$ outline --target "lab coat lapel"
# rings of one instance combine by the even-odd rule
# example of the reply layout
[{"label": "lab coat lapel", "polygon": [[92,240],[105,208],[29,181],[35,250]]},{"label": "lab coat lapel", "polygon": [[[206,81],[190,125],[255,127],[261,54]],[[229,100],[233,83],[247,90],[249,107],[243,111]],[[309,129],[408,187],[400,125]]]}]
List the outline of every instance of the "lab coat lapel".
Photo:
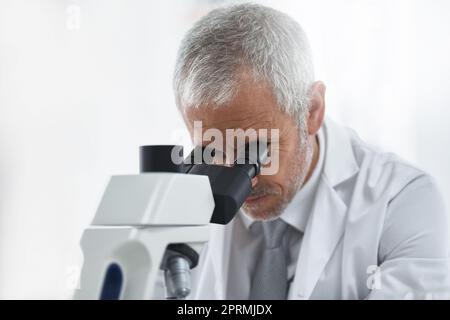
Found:
[{"label": "lab coat lapel", "polygon": [[316,200],[313,207],[303,240],[302,247],[300,251],[297,265],[296,274],[293,285],[293,299],[308,299],[311,294],[325,267],[343,234],[345,216],[347,207],[334,190],[322,179],[318,186]]},{"label": "lab coat lapel", "polygon": [[348,179],[358,172],[359,168],[353,154],[348,131],[337,125],[331,120],[327,118],[324,125],[324,131],[326,142],[324,167],[318,187],[310,216],[305,232],[296,270],[296,274],[291,292],[291,299],[309,299],[324,269],[331,257],[344,232],[345,218],[347,211],[347,206],[336,191],[337,185]]}]

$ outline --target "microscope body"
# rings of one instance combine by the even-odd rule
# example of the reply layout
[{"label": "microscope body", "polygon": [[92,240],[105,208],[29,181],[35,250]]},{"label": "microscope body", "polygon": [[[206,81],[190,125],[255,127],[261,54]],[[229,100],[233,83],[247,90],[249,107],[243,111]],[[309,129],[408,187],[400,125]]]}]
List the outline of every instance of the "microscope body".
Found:
[{"label": "microscope body", "polygon": [[174,163],[174,153],[182,153],[181,146],[142,146],[140,154],[140,174],[115,176],[111,177],[92,223],[83,233],[81,243],[84,259],[80,280],[80,288],[75,293],[75,299],[150,299],[155,297],[158,282],[164,271],[164,287],[167,299],[182,299],[188,296],[191,290],[190,270],[196,267],[202,246],[210,239],[209,223],[226,224],[231,221],[252,190],[252,178],[259,174],[262,160],[267,154],[267,148],[246,148],[232,167],[213,165],[202,161],[192,162],[196,149],[181,163]]},{"label": "microscope body", "polygon": [[161,264],[168,245],[174,243],[186,244],[198,252],[208,240],[210,219],[215,205],[208,177],[200,175],[188,175],[180,173],[151,172],[134,175],[115,176],[111,177],[92,224],[83,233],[81,245],[84,256],[84,263],[80,281],[80,289],[75,292],[75,299],[151,299],[155,293],[156,283],[161,274]]}]

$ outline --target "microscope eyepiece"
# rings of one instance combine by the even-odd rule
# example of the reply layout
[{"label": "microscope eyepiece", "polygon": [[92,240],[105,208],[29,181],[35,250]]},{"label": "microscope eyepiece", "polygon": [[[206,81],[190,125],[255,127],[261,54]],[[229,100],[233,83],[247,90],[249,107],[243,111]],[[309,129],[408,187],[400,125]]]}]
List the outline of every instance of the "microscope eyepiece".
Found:
[{"label": "microscope eyepiece", "polygon": [[244,150],[238,150],[238,154],[234,163],[234,167],[236,167],[246,171],[250,178],[251,179],[257,176],[260,172],[262,164],[264,164],[267,159],[268,155],[268,151],[267,144],[260,141],[253,141],[246,144]]},{"label": "microscope eyepiece", "polygon": [[[210,183],[214,198],[215,206],[211,219],[211,223],[226,224],[232,220],[252,190],[252,179],[260,173],[261,165],[265,163],[268,155],[267,143],[255,142],[246,143],[244,150],[239,150],[235,161],[232,167],[220,165],[208,164],[203,161],[199,162],[194,162],[186,172],[190,174],[205,175],[209,177]],[[190,160],[194,159],[195,152],[200,152],[204,149],[201,147],[196,147],[188,158]]]},{"label": "microscope eyepiece", "polygon": [[268,154],[267,142],[255,140],[247,143],[242,150],[237,150],[237,156],[232,166],[217,165],[213,163],[207,163],[203,157],[206,150],[209,155],[215,156],[214,150],[207,149],[200,146],[196,147],[187,158],[183,160],[183,147],[175,145],[149,145],[140,147],[140,173],[157,172],[164,172],[181,173],[208,176],[213,194],[215,205],[214,211],[211,218],[211,223],[226,224],[231,221],[246,199],[252,190],[252,179],[260,173],[261,167],[266,161]]},{"label": "microscope eyepiece", "polygon": [[183,163],[183,147],[179,145],[146,145],[140,147],[140,173],[157,172],[178,172],[180,173],[185,172],[185,167]]}]

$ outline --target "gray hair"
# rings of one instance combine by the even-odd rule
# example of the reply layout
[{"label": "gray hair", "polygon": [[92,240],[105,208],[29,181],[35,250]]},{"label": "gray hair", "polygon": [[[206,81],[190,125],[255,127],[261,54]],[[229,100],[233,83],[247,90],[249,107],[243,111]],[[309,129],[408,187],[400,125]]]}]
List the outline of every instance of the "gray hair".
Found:
[{"label": "gray hair", "polygon": [[182,110],[187,107],[198,107],[202,105],[211,105],[218,107],[230,102],[238,88],[238,73],[244,68],[250,72],[251,80],[265,82],[272,91],[280,110],[296,116],[299,123],[304,123],[309,104],[308,91],[314,80],[314,74],[310,48],[305,34],[299,24],[287,15],[271,8],[254,4],[242,4],[213,10],[197,22],[185,35],[178,53],[173,82],[177,106]]}]

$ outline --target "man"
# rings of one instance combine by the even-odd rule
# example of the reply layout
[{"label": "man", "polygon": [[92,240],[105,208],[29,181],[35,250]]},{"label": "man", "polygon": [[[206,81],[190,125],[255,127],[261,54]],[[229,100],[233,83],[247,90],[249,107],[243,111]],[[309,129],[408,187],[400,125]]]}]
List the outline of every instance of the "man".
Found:
[{"label": "man", "polygon": [[380,152],[363,143],[355,133],[325,118],[325,84],[314,79],[309,45],[301,27],[287,15],[261,5],[245,4],[214,10],[198,21],[184,38],[178,56],[174,79],[174,87],[177,104],[193,137],[194,121],[201,121],[203,130],[214,128],[224,133],[227,129],[279,129],[279,168],[276,174],[259,176],[253,180],[254,190],[234,219],[227,226],[213,225],[210,242],[201,254],[200,264],[194,271],[194,291],[190,297],[204,299],[358,299],[449,298],[449,238],[447,215],[434,181],[428,175],[390,154]]}]

